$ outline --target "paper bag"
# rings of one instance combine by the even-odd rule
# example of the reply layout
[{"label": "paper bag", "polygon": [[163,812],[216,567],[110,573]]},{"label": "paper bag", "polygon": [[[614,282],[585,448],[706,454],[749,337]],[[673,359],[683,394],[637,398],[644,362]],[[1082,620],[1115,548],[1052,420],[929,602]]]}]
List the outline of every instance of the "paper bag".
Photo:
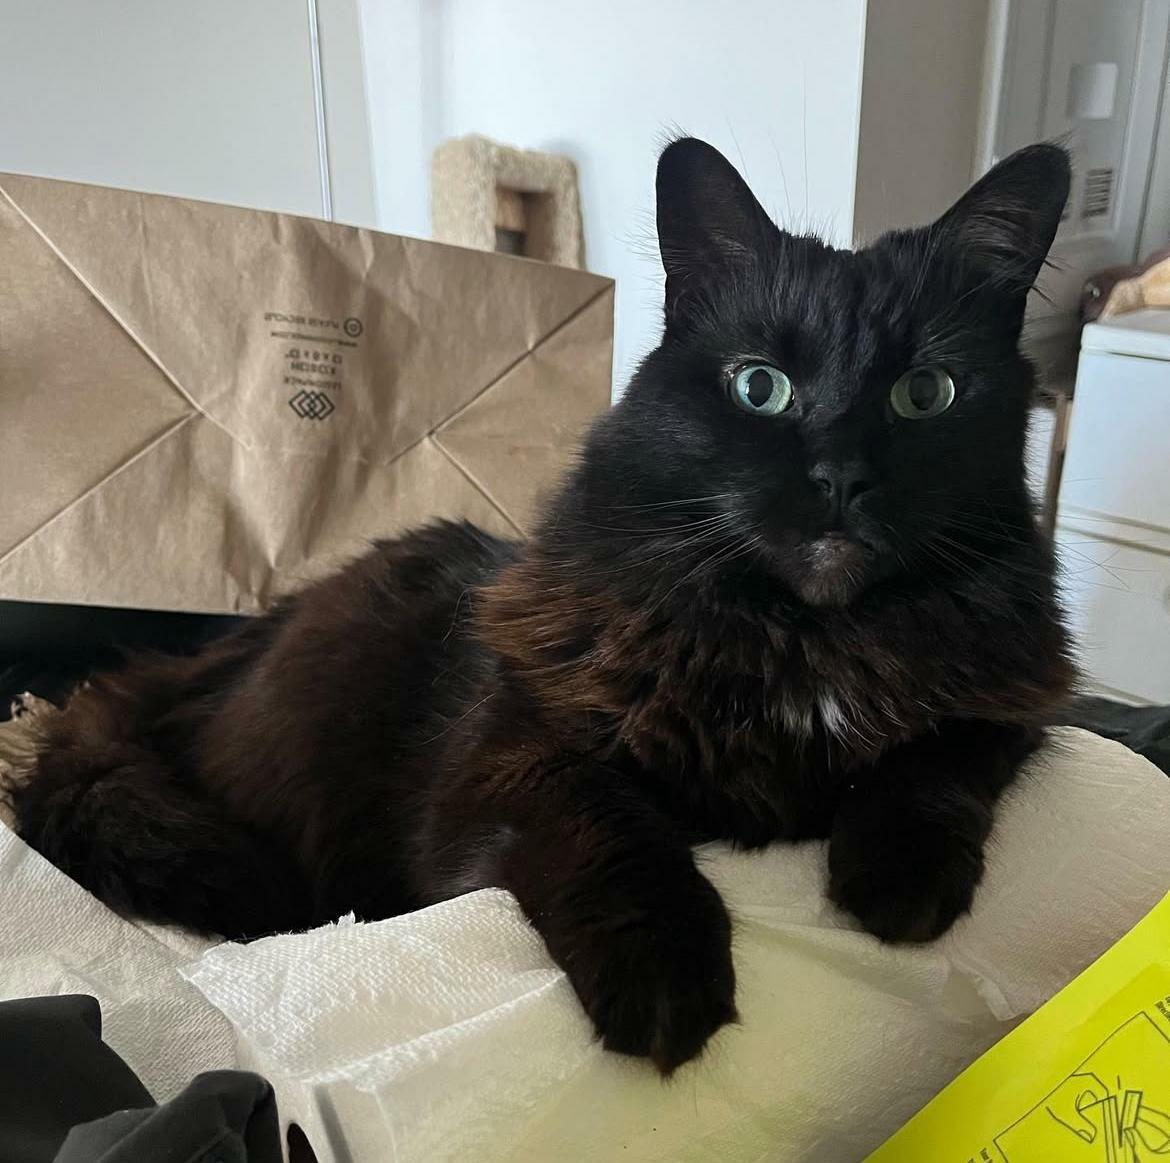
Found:
[{"label": "paper bag", "polygon": [[207,612],[249,612],[364,549],[365,542],[438,516],[467,518],[492,531],[514,535],[527,530],[537,496],[558,478],[590,419],[607,405],[610,391],[613,283],[586,272],[284,215],[27,177],[0,175],[0,598]]}]

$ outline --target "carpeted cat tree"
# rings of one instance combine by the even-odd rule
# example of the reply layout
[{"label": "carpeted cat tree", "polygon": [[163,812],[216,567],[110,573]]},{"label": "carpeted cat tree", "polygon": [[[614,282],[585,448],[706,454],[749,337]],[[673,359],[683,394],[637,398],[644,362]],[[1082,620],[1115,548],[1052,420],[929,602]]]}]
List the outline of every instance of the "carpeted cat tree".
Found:
[{"label": "carpeted cat tree", "polygon": [[575,162],[566,157],[504,146],[477,134],[444,142],[433,153],[431,190],[433,235],[436,240],[476,249],[516,254],[579,270],[584,267],[584,241]]}]

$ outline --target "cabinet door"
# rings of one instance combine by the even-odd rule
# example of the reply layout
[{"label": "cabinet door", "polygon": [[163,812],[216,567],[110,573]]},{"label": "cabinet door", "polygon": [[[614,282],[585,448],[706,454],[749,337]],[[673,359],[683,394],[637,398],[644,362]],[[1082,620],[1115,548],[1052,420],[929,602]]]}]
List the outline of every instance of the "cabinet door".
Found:
[{"label": "cabinet door", "polygon": [[1061,567],[1061,588],[1079,653],[1079,660],[1089,687],[1134,702],[1170,704],[1170,554],[1099,538],[1084,529],[1064,526],[1057,529],[1057,544]]},{"label": "cabinet door", "polygon": [[[1170,362],[1084,351],[1081,357],[1060,498],[1061,510],[1078,509],[1170,530]],[[1139,532],[1136,540],[1147,541]]]}]

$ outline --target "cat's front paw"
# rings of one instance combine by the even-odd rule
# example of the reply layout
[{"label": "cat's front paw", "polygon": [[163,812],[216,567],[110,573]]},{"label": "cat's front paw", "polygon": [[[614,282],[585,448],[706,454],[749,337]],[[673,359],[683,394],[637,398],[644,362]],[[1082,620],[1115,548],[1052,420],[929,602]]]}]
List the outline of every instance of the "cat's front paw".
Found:
[{"label": "cat's front paw", "polygon": [[940,937],[970,908],[983,871],[982,840],[919,824],[886,821],[881,825],[838,827],[833,833],[829,850],[829,896],[835,904],[856,917],[869,932],[888,943],[924,943]]},{"label": "cat's front paw", "polygon": [[729,917],[715,890],[704,882],[707,891],[677,902],[665,912],[619,928],[594,931],[588,943],[577,947],[565,968],[606,1049],[650,1059],[664,1076],[699,1055],[713,1034],[722,1026],[736,1020],[735,977],[731,953]]}]

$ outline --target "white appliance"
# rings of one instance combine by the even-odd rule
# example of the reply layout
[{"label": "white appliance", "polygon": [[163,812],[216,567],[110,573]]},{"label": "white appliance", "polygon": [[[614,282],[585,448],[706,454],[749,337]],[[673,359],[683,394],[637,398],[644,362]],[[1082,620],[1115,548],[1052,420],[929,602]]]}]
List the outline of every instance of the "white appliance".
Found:
[{"label": "white appliance", "polygon": [[1133,703],[1170,703],[1170,310],[1144,310],[1084,327],[1055,533],[1062,565],[1062,583],[1087,680],[1098,692]]},{"label": "white appliance", "polygon": [[1167,74],[1170,0],[992,0],[981,160],[985,167],[1019,147],[1044,139],[1064,141],[1073,153],[1074,177],[1068,205],[1053,252],[1056,262],[1041,279],[1049,301],[1032,304],[1033,332],[1073,328],[1083,278],[1107,266],[1126,263],[1166,242],[1165,199],[1152,182],[1160,132],[1165,137],[1170,127],[1159,127]]}]

